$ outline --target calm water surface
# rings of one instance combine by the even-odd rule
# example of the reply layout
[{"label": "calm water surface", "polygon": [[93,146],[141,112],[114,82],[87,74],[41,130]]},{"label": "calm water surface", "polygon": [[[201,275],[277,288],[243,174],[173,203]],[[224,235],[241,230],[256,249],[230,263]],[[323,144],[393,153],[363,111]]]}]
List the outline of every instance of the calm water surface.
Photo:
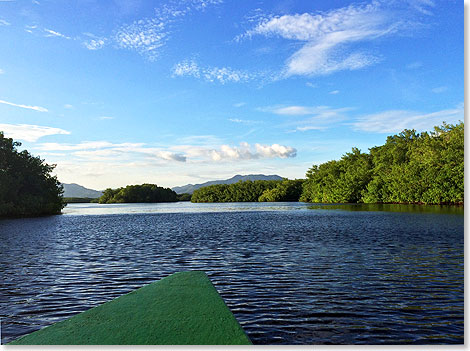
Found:
[{"label": "calm water surface", "polygon": [[29,219],[0,220],[0,311],[2,339],[4,343],[107,301],[177,271],[200,270],[207,272],[213,283],[251,339],[256,344],[329,344],[464,343],[464,209],[440,207],[386,206],[312,206],[300,203],[260,203],[206,204],[174,203],[170,204],[129,204],[123,205],[73,204],[65,208],[64,215]]}]

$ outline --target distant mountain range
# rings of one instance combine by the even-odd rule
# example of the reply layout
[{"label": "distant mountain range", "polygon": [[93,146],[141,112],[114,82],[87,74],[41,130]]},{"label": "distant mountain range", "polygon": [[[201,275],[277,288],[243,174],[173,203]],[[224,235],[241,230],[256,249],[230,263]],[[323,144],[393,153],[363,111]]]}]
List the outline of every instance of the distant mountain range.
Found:
[{"label": "distant mountain range", "polygon": [[97,198],[101,196],[103,192],[95,190],[86,188],[80,185],[72,183],[73,184],[68,184],[62,183],[62,184],[64,188],[64,192],[63,196],[66,197],[92,198]]},{"label": "distant mountain range", "polygon": [[[245,181],[249,180],[253,181],[258,180],[282,180],[283,178],[277,175],[267,175],[257,174],[255,175],[236,175],[230,179],[222,180],[209,181],[201,184],[188,184],[183,186],[173,187],[172,190],[179,194],[187,193],[192,194],[195,190],[206,186],[218,184],[229,184],[236,183],[239,181]],[[62,183],[64,190],[64,197],[92,198],[99,198],[103,194],[102,191],[93,190],[74,183],[70,184]]]},{"label": "distant mountain range", "polygon": [[174,187],[171,189],[178,194],[188,193],[191,194],[196,190],[203,187],[211,185],[220,184],[231,184],[236,183],[239,181],[243,181],[252,180],[250,181],[259,180],[282,180],[283,178],[277,175],[267,175],[258,174],[254,175],[236,175],[230,179],[222,180],[209,181],[201,184],[190,184],[182,186]]}]

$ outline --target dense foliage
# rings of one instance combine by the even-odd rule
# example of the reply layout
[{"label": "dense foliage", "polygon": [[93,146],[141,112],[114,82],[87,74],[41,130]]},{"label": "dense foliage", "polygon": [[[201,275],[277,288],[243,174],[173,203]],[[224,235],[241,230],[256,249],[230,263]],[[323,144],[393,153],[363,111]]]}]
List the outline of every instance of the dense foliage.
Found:
[{"label": "dense foliage", "polygon": [[231,184],[219,184],[204,187],[194,191],[191,200],[193,202],[270,202],[293,201],[298,201],[302,191],[302,186],[303,180],[291,180],[286,179],[282,180],[271,180],[241,181]]},{"label": "dense foliage", "polygon": [[259,202],[294,202],[299,201],[302,191],[302,187],[304,180],[300,179],[292,180],[285,179],[277,184],[275,188],[265,190],[258,199]]},{"label": "dense foliage", "polygon": [[192,195],[187,193],[183,193],[181,194],[177,194],[177,200],[180,201],[191,201],[191,199]]},{"label": "dense foliage", "polygon": [[140,185],[131,185],[115,189],[107,188],[99,199],[99,203],[103,204],[116,203],[145,203],[168,202],[173,202],[178,201],[177,194],[169,188],[160,187],[154,184],[144,184]]},{"label": "dense foliage", "polygon": [[68,204],[71,203],[89,203],[98,202],[98,199],[96,198],[82,197],[65,197],[64,196],[63,201]]},{"label": "dense foliage", "polygon": [[62,198],[63,189],[56,177],[51,175],[54,166],[47,164],[38,157],[34,157],[26,150],[18,152],[16,147],[22,145],[18,142],[14,142],[11,138],[6,138],[2,132],[0,132],[0,216],[32,216],[54,214],[58,214],[65,205]]},{"label": "dense foliage", "polygon": [[193,202],[257,202],[259,197],[267,190],[275,188],[281,181],[271,180],[259,180],[253,181],[247,180],[249,181],[241,181],[231,184],[220,184],[203,187],[194,191],[191,200]]},{"label": "dense foliage", "polygon": [[355,202],[378,203],[406,203],[451,204],[463,203],[464,199],[464,122],[454,125],[444,124],[430,132],[417,133],[413,130],[405,130],[397,135],[389,136],[384,145],[371,148],[369,154],[362,153],[356,148],[342,157],[339,161],[329,161],[318,166],[314,165],[307,173],[307,179],[304,184],[301,201],[314,202]]}]

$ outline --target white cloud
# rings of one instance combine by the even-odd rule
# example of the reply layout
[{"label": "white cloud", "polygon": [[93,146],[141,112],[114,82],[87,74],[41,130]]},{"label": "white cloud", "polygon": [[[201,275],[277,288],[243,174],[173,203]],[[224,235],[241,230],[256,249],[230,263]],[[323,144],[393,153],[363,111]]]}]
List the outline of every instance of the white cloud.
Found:
[{"label": "white cloud", "polygon": [[115,118],[111,116],[110,116],[100,116],[99,119],[102,120],[111,120]]},{"label": "white cloud", "polygon": [[338,94],[341,92],[338,90],[332,90],[334,91],[330,91],[329,94],[334,95]]},{"label": "white cloud", "polygon": [[358,118],[356,122],[352,123],[353,128],[356,130],[379,133],[395,133],[400,132],[405,129],[414,129],[418,131],[431,130],[434,126],[441,125],[443,121],[450,123],[457,123],[459,120],[464,121],[464,109],[462,104],[453,109],[442,110],[430,113],[402,110],[392,110],[364,116]]},{"label": "white cloud", "polygon": [[[402,29],[407,29],[411,26],[410,22],[402,18],[393,9],[386,7],[393,5],[385,2],[374,1],[369,4],[353,4],[349,6],[327,12],[298,14],[277,16],[265,16],[258,20],[258,24],[252,29],[237,37],[236,41],[259,35],[267,37],[278,37],[289,40],[304,42],[303,46],[287,59],[282,75],[283,78],[297,75],[303,75],[307,76],[324,75],[343,70],[357,70],[377,62],[381,59],[371,54],[353,48],[354,45],[391,35]],[[425,9],[428,1],[422,0],[419,9]]]},{"label": "white cloud", "polygon": [[223,84],[227,82],[236,82],[247,81],[251,79],[250,75],[248,73],[238,70],[234,70],[229,67],[223,67],[221,68],[217,67],[210,67],[212,68],[207,68],[203,71],[203,75],[205,80],[211,82],[217,81]]},{"label": "white cloud", "polygon": [[297,152],[295,148],[290,147],[277,144],[274,144],[270,146],[264,145],[256,144],[256,150],[258,154],[264,156],[262,157],[273,158],[273,157],[286,158],[295,157]]},{"label": "white cloud", "polygon": [[173,68],[173,74],[176,76],[192,76],[198,78],[199,78],[201,74],[199,66],[193,61],[187,61],[187,60],[176,64]]},{"label": "white cloud", "polygon": [[283,107],[271,109],[271,113],[272,112],[279,115],[307,115],[315,113],[316,109],[315,107],[299,106],[286,106],[288,107]]},{"label": "white cloud", "polygon": [[124,160],[133,160],[139,157],[146,157],[152,159],[158,158],[158,159],[182,162],[186,162],[186,157],[181,154],[158,148],[150,147],[143,143],[113,143],[106,141],[85,141],[77,144],[51,143],[44,143],[37,146],[37,150],[48,151],[72,151],[71,155],[84,159],[90,160],[107,159],[115,159],[118,157]]},{"label": "white cloud", "polygon": [[0,124],[0,131],[3,131],[7,137],[15,139],[22,140],[30,142],[36,142],[39,138],[50,135],[65,134],[71,134],[68,131],[58,128],[44,126],[21,124]]},{"label": "white cloud", "polygon": [[251,125],[261,123],[261,121],[250,120],[235,118],[229,118],[228,120],[231,122],[236,123],[248,125]]},{"label": "white cloud", "polygon": [[243,141],[239,146],[222,145],[217,148],[212,148],[196,146],[179,146],[178,148],[185,151],[188,158],[195,159],[199,159],[215,161],[253,160],[267,158],[289,158],[296,157],[297,151],[295,148],[289,146],[285,146],[277,144],[267,145],[263,145],[256,143],[255,145],[251,145]]},{"label": "white cloud", "polygon": [[12,106],[21,108],[34,110],[40,112],[48,112],[48,109],[38,106],[32,106],[20,104],[17,104],[10,102],[2,100],[0,100],[0,104],[4,104]]},{"label": "white cloud", "polygon": [[327,106],[307,106],[291,105],[293,106],[277,107],[269,107],[261,108],[260,110],[265,112],[269,112],[280,115],[300,116],[309,115],[320,115],[326,117],[331,117],[335,116],[339,114],[350,110],[350,108],[342,108],[334,109]]},{"label": "white cloud", "polygon": [[2,69],[0,69],[0,74],[4,74],[6,72]]},{"label": "white cloud", "polygon": [[238,102],[240,103],[236,103],[232,106],[239,108],[237,107],[241,107],[247,104],[245,103],[247,102]]},{"label": "white cloud", "polygon": [[59,37],[64,38],[70,40],[71,38],[63,34],[53,30],[44,28],[44,30],[47,34],[44,36],[49,37]]},{"label": "white cloud", "polygon": [[131,24],[121,27],[115,35],[114,39],[119,48],[136,50],[140,54],[145,56],[150,60],[154,60],[158,57],[159,53],[157,49],[163,46],[167,40],[168,33],[166,28],[167,24],[166,22],[156,18],[150,18],[152,19],[138,20]]},{"label": "white cloud", "polygon": [[2,19],[0,19],[0,26],[9,26],[10,24],[10,23]]},{"label": "white cloud", "polygon": [[[99,149],[101,148],[112,147],[114,144],[104,141],[98,141],[90,142],[86,141],[78,144],[72,144],[50,143],[43,143],[36,147],[40,150],[49,151],[61,151],[82,150]],[[143,144],[130,144],[136,146],[140,146]],[[122,146],[122,144],[117,144],[118,146]]]},{"label": "white cloud", "polygon": [[222,84],[230,82],[246,82],[255,79],[256,74],[250,74],[244,71],[233,69],[229,67],[201,67],[193,60],[186,60],[176,64],[173,68],[173,75],[181,77],[184,76],[190,76],[196,78],[201,78],[208,82],[214,82],[216,81]]},{"label": "white cloud", "polygon": [[324,130],[327,128],[324,126],[306,125],[304,126],[298,127],[297,126],[296,131],[306,132],[304,131],[315,130]]},{"label": "white cloud", "polygon": [[65,104],[64,107],[64,108],[69,109],[73,109],[74,108],[73,105],[69,104]]},{"label": "white cloud", "polygon": [[94,38],[96,39],[91,39],[82,43],[88,50],[98,50],[104,47],[106,40],[105,38]]}]

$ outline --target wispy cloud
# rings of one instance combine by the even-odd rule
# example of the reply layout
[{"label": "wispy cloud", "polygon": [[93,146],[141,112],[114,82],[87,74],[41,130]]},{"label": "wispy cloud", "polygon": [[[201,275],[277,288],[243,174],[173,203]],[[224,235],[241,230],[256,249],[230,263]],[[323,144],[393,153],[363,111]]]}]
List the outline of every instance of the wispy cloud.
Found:
[{"label": "wispy cloud", "polygon": [[134,50],[152,61],[157,59],[160,54],[161,49],[167,42],[173,30],[174,24],[183,17],[194,11],[203,11],[210,6],[218,4],[222,2],[221,0],[186,0],[182,1],[174,1],[155,9],[155,16],[141,19],[129,24],[126,24],[117,29],[113,39],[117,46],[123,49]]},{"label": "wispy cloud", "polygon": [[338,90],[332,90],[334,91],[330,91],[329,94],[334,95],[338,94],[341,92]]},{"label": "wispy cloud", "polygon": [[115,118],[111,116],[110,116],[100,116],[99,119],[102,120],[111,120]]},{"label": "wispy cloud", "polygon": [[0,26],[8,26],[11,24],[5,20],[1,19],[0,20]]},{"label": "wispy cloud", "polygon": [[70,104],[66,104],[65,103],[64,108],[69,109],[73,109],[74,107],[74,106]]},{"label": "wispy cloud", "polygon": [[116,159],[117,156],[121,159],[133,160],[140,156],[148,159],[160,159],[169,161],[186,162],[186,157],[180,153],[176,153],[169,150],[162,149],[149,146],[143,143],[113,143],[106,141],[87,141],[76,144],[52,143],[44,143],[38,146],[37,149],[45,151],[70,151],[72,156],[91,161],[103,159]]},{"label": "wispy cloud", "polygon": [[64,38],[69,40],[72,38],[56,31],[49,29],[44,28],[44,32],[48,33],[44,36],[49,37],[57,37]]},{"label": "wispy cloud", "polygon": [[33,34],[33,32],[39,27],[36,25],[25,25],[25,29],[24,30],[29,33]]},{"label": "wispy cloud", "polygon": [[73,39],[71,37],[52,29],[40,27],[37,25],[25,25],[25,26],[24,30],[29,33],[35,35],[44,37],[55,38],[61,38],[69,40]]},{"label": "wispy cloud", "polygon": [[34,110],[40,112],[48,112],[48,109],[38,106],[32,106],[20,104],[18,104],[2,100],[0,100],[0,104],[4,104],[12,106],[21,108]]},{"label": "wispy cloud", "polygon": [[[388,7],[386,2],[374,1],[368,4],[356,4],[322,13],[310,13],[276,16],[265,16],[258,20],[257,25],[236,38],[238,41],[256,36],[275,37],[301,42],[305,44],[287,59],[281,77],[288,77],[298,75],[311,76],[324,75],[343,70],[355,70],[363,68],[378,62],[380,58],[362,50],[355,49],[353,45],[391,35],[411,26],[410,22],[399,17],[393,10]],[[422,10],[431,5],[422,0],[417,8]]]},{"label": "wispy cloud", "polygon": [[[288,116],[292,119],[284,125],[290,126],[294,126],[296,131],[324,130],[347,119],[346,113],[352,110],[352,108],[332,108],[328,106],[304,106],[292,105],[294,106],[272,107],[266,107],[258,109],[261,111],[273,113],[279,115]],[[301,116],[303,119],[294,118]]]},{"label": "wispy cloud", "polygon": [[93,50],[98,50],[104,47],[107,39],[105,38],[93,38],[95,39],[90,39],[82,43],[84,47],[90,50],[95,51]]},{"label": "wispy cloud", "polygon": [[259,74],[253,73],[249,73],[245,71],[233,69],[229,67],[200,67],[194,60],[186,60],[176,64],[173,68],[173,75],[179,77],[188,76],[196,78],[200,78],[208,82],[218,82],[222,84],[233,82],[231,83],[245,82],[253,80],[257,78]]},{"label": "wispy cloud", "polygon": [[4,132],[6,136],[15,139],[22,140],[30,142],[34,142],[41,138],[45,136],[51,135],[64,134],[71,134],[68,131],[58,128],[43,126],[23,124],[0,124],[0,131]]},{"label": "wispy cloud", "polygon": [[128,25],[121,27],[117,32],[114,39],[119,48],[135,50],[140,54],[145,56],[150,60],[155,60],[159,55],[158,49],[164,45],[168,39],[167,23],[157,18],[152,18],[150,19],[140,20]]},{"label": "wispy cloud", "polygon": [[238,108],[246,105],[246,102],[241,102],[233,104],[233,106]]},{"label": "wispy cloud", "polygon": [[235,118],[229,118],[229,121],[235,123],[243,124],[248,125],[258,124],[262,122],[260,121],[250,120]]},{"label": "wispy cloud", "polygon": [[414,129],[420,131],[427,130],[431,130],[434,126],[439,125],[444,121],[448,123],[456,123],[464,120],[464,111],[463,104],[462,104],[453,109],[442,110],[430,113],[402,110],[392,110],[364,116],[357,118],[356,122],[352,123],[353,129],[361,131],[379,133],[396,133],[406,129]]},{"label": "wispy cloud", "polygon": [[0,69],[0,74],[4,74],[6,72],[2,69]]},{"label": "wispy cloud", "polygon": [[419,12],[425,15],[429,16],[433,14],[431,10],[431,8],[435,8],[435,1],[431,0],[407,0],[408,3],[415,9]]},{"label": "wispy cloud", "polygon": [[328,106],[311,106],[291,105],[293,106],[273,107],[265,107],[258,109],[264,112],[269,112],[280,115],[302,116],[307,115],[321,115],[326,117],[335,115],[351,110],[350,108],[341,108],[335,109]]}]

